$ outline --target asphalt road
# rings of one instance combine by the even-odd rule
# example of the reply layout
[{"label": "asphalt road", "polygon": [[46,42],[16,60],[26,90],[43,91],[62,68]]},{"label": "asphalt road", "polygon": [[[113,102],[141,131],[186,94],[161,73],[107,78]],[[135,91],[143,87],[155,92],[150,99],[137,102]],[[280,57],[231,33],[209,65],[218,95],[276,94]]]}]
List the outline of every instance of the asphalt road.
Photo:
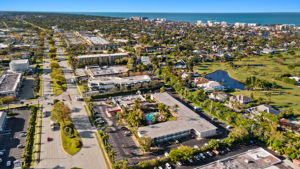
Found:
[{"label": "asphalt road", "polygon": [[[69,106],[71,110],[77,110],[72,112],[71,116],[75,127],[79,133],[82,140],[83,145],[81,150],[76,154],[72,156],[69,155],[62,150],[59,131],[51,131],[50,124],[50,118],[48,117],[43,119],[42,145],[41,146],[41,160],[39,164],[34,168],[54,168],[69,169],[73,167],[77,167],[87,169],[104,169],[108,168],[101,153],[100,148],[98,145],[95,135],[94,135],[97,131],[90,123],[84,108],[84,102],[78,101],[75,99],[78,94],[76,85],[70,83],[71,79],[74,78],[71,69],[63,55],[64,52],[62,48],[58,47],[57,54],[60,60],[59,64],[63,71],[68,84],[68,88],[66,92],[65,92],[59,96],[55,97],[55,99],[64,100],[65,104]],[[51,85],[50,81],[51,81],[49,72],[44,72],[43,76],[44,96],[45,99],[42,102],[45,110],[51,110],[51,106],[47,102],[52,102],[54,98],[51,94],[52,92]],[[49,59],[44,59],[44,68],[50,68],[50,63]],[[53,138],[53,141],[47,142],[47,137]]]}]

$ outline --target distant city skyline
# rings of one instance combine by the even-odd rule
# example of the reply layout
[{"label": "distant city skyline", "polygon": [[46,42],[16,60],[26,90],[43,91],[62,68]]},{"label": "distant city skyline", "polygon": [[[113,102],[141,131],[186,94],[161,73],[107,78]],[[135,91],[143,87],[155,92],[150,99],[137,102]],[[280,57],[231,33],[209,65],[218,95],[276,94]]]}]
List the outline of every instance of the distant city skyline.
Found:
[{"label": "distant city skyline", "polygon": [[11,0],[7,1],[3,0],[0,7],[0,11],[29,11],[52,12],[164,12],[171,13],[175,12],[202,13],[229,13],[252,12],[300,12],[300,1],[298,0],[235,0],[184,0],[186,1],[178,0],[153,0],[149,1],[133,0],[116,0],[112,1],[102,0],[84,0],[86,1],[78,0],[53,0],[49,1],[31,0],[23,1],[25,0]]}]

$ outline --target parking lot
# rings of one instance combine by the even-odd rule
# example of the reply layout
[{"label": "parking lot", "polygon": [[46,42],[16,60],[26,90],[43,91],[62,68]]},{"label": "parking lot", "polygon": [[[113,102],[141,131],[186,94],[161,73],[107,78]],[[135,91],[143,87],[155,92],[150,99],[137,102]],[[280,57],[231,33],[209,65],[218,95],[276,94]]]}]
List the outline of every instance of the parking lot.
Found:
[{"label": "parking lot", "polygon": [[34,84],[34,79],[32,78],[27,78],[23,80],[20,90],[19,95],[19,99],[22,100],[32,99],[34,95],[34,90],[33,92]]},{"label": "parking lot", "polygon": [[5,131],[0,134],[0,151],[4,151],[4,155],[0,156],[2,160],[0,164],[0,168],[3,169],[8,169],[13,168],[13,165],[12,165],[9,167],[6,166],[7,161],[11,161],[12,164],[13,164],[13,161],[17,160],[21,160],[23,153],[23,148],[17,148],[18,145],[25,145],[26,141],[26,139],[25,135],[21,136],[22,135],[21,133],[22,131],[26,131],[30,114],[30,110],[28,109],[22,110],[18,109],[11,109],[10,112],[14,112],[18,114],[17,115],[9,118],[7,118],[6,122]]},{"label": "parking lot", "polygon": [[124,133],[125,131],[118,126],[117,123],[117,119],[113,117],[109,118],[106,114],[105,112],[108,107],[107,105],[99,103],[98,102],[95,108],[95,112],[99,112],[101,116],[105,119],[109,127],[108,126],[109,141],[111,145],[114,149],[116,153],[115,155],[115,159],[117,160],[121,160],[125,158],[128,159],[129,163],[133,164],[139,162],[143,157],[139,155],[140,153],[140,149],[136,145],[132,137],[133,136],[127,135],[127,137]]}]

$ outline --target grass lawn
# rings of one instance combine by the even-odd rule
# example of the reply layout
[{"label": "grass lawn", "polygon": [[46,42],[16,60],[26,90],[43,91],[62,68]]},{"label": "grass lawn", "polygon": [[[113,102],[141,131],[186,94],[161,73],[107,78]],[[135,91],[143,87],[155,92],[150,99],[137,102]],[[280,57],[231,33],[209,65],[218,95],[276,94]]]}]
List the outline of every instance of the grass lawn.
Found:
[{"label": "grass lawn", "polygon": [[[60,129],[61,135],[63,149],[66,150],[64,151],[71,155],[74,155],[80,151],[81,147],[81,139],[77,131],[74,126],[74,132],[72,137],[67,136],[63,130],[63,128]],[[77,143],[80,142],[80,144],[78,147]],[[72,123],[71,121],[70,123]]]},{"label": "grass lawn", "polygon": [[287,66],[296,63],[300,63],[300,57],[296,57],[300,55],[300,52],[298,51],[295,56],[285,54],[281,57],[275,57],[271,58],[267,56],[256,56],[243,59],[240,61],[233,61],[234,65],[264,65],[264,67],[252,67],[242,66],[238,68],[232,68],[228,63],[214,62],[204,63],[200,66],[196,68],[198,72],[207,74],[217,70],[226,70],[231,77],[239,81],[244,82],[248,76],[257,76],[258,78],[265,79],[271,82],[274,81],[283,88],[270,91],[272,93],[271,97],[266,96],[266,91],[248,91],[246,90],[240,91],[238,90],[232,94],[243,94],[249,96],[252,92],[256,98],[261,97],[271,101],[273,105],[281,109],[292,108],[298,113],[300,113],[300,87],[295,85],[288,84],[281,81],[274,79],[283,74],[288,73],[295,76],[299,76],[300,72],[300,67],[298,66],[292,69]]}]

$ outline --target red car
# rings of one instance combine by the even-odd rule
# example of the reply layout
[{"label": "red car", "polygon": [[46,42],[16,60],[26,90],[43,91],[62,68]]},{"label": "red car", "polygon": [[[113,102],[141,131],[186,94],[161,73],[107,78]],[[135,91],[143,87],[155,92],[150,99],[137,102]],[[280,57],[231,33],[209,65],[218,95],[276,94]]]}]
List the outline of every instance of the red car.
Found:
[{"label": "red car", "polygon": [[120,128],[123,130],[128,131],[129,129],[128,128],[123,126],[123,127]]},{"label": "red car", "polygon": [[47,140],[48,142],[52,141],[52,138],[48,137],[47,136]]},{"label": "red car", "polygon": [[213,150],[211,151],[217,155],[219,155],[219,151],[215,150]]}]

